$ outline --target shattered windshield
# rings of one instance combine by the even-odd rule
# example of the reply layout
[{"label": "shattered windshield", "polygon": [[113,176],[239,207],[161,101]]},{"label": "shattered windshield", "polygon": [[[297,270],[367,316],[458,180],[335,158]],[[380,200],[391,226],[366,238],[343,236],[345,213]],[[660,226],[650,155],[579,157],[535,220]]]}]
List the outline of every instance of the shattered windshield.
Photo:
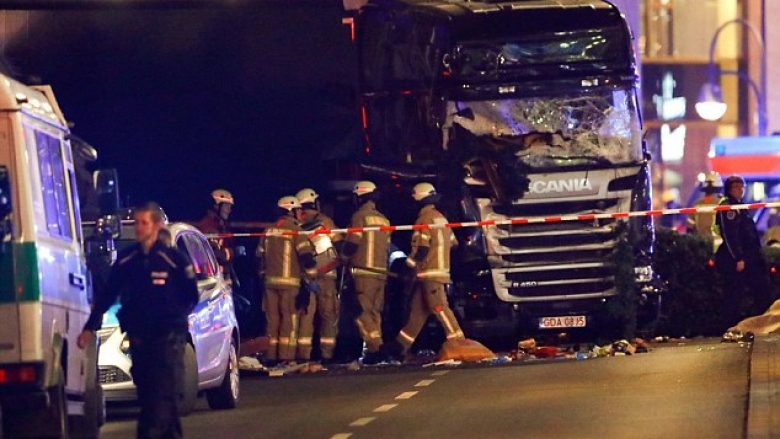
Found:
[{"label": "shattered windshield", "polygon": [[[581,165],[591,163],[618,164],[642,160],[641,139],[641,129],[633,91],[627,88],[603,88],[582,93],[545,97],[516,98],[482,101],[448,101],[447,120],[444,127],[445,131],[457,125],[479,138],[481,146],[499,153],[510,148],[519,161],[533,167],[553,167]],[[445,133],[445,147],[448,137]]]}]

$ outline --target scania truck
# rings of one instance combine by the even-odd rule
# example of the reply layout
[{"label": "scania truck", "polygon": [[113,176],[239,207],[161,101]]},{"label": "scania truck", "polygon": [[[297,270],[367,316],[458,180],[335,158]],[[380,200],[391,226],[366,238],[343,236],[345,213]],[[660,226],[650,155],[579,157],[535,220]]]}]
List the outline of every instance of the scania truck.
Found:
[{"label": "scania truck", "polygon": [[[354,18],[359,66],[360,112],[364,133],[365,153],[356,167],[361,175],[384,183],[386,198],[401,197],[390,213],[395,224],[414,218],[395,206],[409,205],[408,188],[417,181],[432,180],[443,193],[447,216],[454,221],[496,220],[519,217],[555,216],[645,210],[651,207],[650,158],[643,140],[637,93],[637,74],[630,30],[619,10],[607,1],[597,0],[375,0],[362,7]],[[652,217],[570,222],[551,220],[542,224],[456,229],[461,245],[453,260],[454,286],[450,296],[469,334],[479,338],[514,332],[564,331],[583,327],[614,338],[633,334],[639,311],[648,311],[648,321],[658,313],[661,291],[652,269],[654,234]]]},{"label": "scania truck", "polygon": [[103,398],[97,375],[97,344],[81,351],[74,343],[88,316],[91,286],[86,265],[80,219],[76,173],[68,125],[49,86],[29,87],[0,74],[0,406],[4,433],[10,437],[97,437],[104,413]]}]

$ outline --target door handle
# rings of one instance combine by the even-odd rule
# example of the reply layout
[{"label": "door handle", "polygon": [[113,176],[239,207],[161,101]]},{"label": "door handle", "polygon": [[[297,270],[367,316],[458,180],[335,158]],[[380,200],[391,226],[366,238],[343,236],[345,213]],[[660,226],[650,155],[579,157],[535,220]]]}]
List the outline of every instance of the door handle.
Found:
[{"label": "door handle", "polygon": [[86,287],[86,280],[85,276],[75,273],[71,272],[70,274],[69,272],[69,278],[70,284],[80,290],[84,290]]}]

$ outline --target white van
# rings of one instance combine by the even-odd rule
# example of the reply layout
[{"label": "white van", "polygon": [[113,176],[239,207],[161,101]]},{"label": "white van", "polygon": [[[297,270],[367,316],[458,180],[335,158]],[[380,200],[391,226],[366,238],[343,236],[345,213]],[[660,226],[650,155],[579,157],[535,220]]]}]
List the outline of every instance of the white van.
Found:
[{"label": "white van", "polygon": [[67,125],[49,86],[28,87],[0,74],[0,227],[0,382],[0,400],[4,432],[11,437],[63,437],[68,436],[97,437],[104,413],[102,391],[98,381],[96,344],[83,351],[76,346],[76,340],[89,314],[89,296],[91,292],[85,261],[74,166]]}]

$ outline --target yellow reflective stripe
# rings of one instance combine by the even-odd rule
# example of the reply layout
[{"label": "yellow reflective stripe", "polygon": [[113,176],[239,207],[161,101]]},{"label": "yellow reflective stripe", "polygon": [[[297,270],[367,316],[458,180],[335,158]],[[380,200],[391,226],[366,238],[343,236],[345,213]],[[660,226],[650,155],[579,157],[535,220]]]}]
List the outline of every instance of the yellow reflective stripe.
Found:
[{"label": "yellow reflective stripe", "polygon": [[438,261],[437,265],[440,270],[445,268],[444,265],[444,235],[443,237],[444,231],[440,229],[436,231],[437,233],[437,243],[438,241],[437,250],[437,255]]},{"label": "yellow reflective stripe", "polygon": [[369,337],[373,339],[379,339],[381,338],[381,334],[379,331],[375,330],[376,331],[372,331],[369,333]]},{"label": "yellow reflective stripe", "polygon": [[291,267],[290,267],[292,248],[292,241],[285,241],[284,246],[282,259],[283,267],[282,272],[284,277],[291,277]]},{"label": "yellow reflective stripe", "polygon": [[444,323],[446,327],[448,335],[449,334],[456,334],[456,332],[452,324],[443,309],[441,311],[437,312]]},{"label": "yellow reflective stripe", "polygon": [[270,338],[269,339],[269,345],[277,345],[279,342],[278,338],[272,337]]},{"label": "yellow reflective stripe", "polygon": [[335,338],[325,338],[321,337],[320,342],[321,344],[330,345],[335,344]]},{"label": "yellow reflective stripe", "polygon": [[402,330],[399,332],[399,336],[400,336],[410,344],[414,342],[414,338],[409,335]]},{"label": "yellow reflective stripe", "polygon": [[356,319],[355,321],[358,327],[359,331],[363,339],[369,338],[366,330],[364,325],[360,319]]},{"label": "yellow reflective stripe", "polygon": [[298,331],[298,317],[296,314],[292,314],[292,326],[290,335],[291,341],[290,345],[292,345],[296,344],[297,337]]},{"label": "yellow reflective stripe", "polygon": [[422,240],[429,241],[431,240],[431,237],[425,234],[420,234],[420,237]]},{"label": "yellow reflective stripe", "polygon": [[368,232],[366,247],[366,265],[370,267],[374,262],[374,232]]},{"label": "yellow reflective stripe", "polygon": [[382,278],[386,278],[386,269],[382,268],[382,269],[378,268],[375,270],[381,270],[383,273],[377,273],[373,271],[364,270],[356,267],[352,267],[352,274],[354,275],[374,277]]},{"label": "yellow reflective stripe", "polygon": [[296,250],[300,250],[304,248],[304,247],[308,247],[310,244],[310,242],[308,241],[303,241],[296,245]]},{"label": "yellow reflective stripe", "polygon": [[299,345],[311,345],[312,343],[312,338],[310,337],[299,337],[297,341]]},{"label": "yellow reflective stripe", "polygon": [[296,286],[300,286],[300,279],[296,277],[267,276],[265,278],[265,283],[271,285]]},{"label": "yellow reflective stripe", "polygon": [[442,276],[449,277],[450,273],[446,270],[425,270],[418,273],[417,277],[423,278],[430,277],[435,277]]}]

